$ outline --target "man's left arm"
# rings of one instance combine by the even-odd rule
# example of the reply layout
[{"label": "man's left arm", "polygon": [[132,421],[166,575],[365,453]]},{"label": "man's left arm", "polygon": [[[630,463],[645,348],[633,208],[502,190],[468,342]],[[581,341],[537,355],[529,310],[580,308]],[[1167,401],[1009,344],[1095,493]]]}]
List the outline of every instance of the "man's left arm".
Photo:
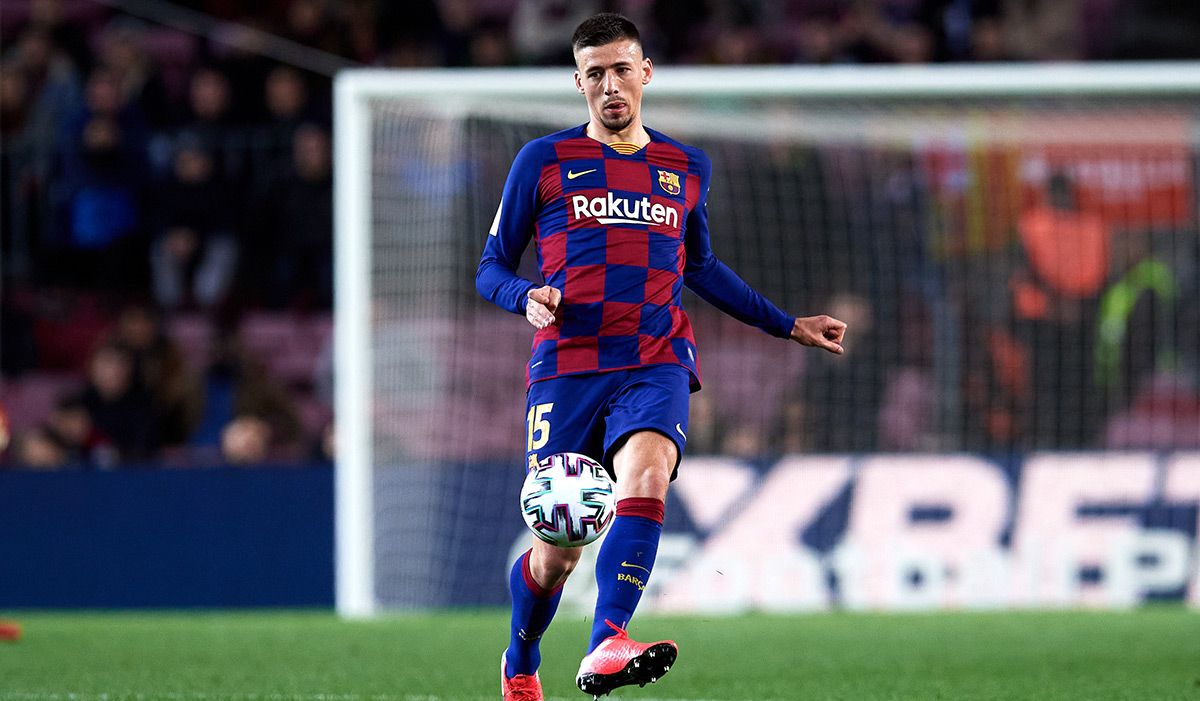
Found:
[{"label": "man's left arm", "polygon": [[819,347],[837,354],[843,353],[842,343],[847,324],[826,315],[796,317],[789,315],[751,287],[712,253],[707,217],[707,199],[711,175],[711,164],[705,157],[701,162],[702,171],[700,180],[701,194],[697,204],[688,215],[685,232],[685,247],[687,260],[684,272],[684,283],[704,300],[723,312],[743,322],[780,338],[788,338],[804,345]]}]

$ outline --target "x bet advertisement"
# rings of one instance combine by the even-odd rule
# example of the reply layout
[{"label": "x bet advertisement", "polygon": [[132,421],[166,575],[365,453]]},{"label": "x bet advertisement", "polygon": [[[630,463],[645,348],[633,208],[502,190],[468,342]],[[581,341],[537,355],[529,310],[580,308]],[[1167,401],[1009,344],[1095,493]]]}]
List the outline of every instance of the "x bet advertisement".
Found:
[{"label": "x bet advertisement", "polygon": [[[1156,600],[1183,600],[1200,607],[1200,453],[1146,453],[1050,453],[1007,462],[974,455],[793,456],[759,466],[728,458],[688,458],[672,488],[661,549],[638,611],[728,613],[749,611],[892,610],[1063,607],[1125,608]],[[567,585],[562,606],[589,613],[596,595],[592,567],[598,547],[592,545]],[[526,533],[512,541],[511,558],[529,546]]]}]

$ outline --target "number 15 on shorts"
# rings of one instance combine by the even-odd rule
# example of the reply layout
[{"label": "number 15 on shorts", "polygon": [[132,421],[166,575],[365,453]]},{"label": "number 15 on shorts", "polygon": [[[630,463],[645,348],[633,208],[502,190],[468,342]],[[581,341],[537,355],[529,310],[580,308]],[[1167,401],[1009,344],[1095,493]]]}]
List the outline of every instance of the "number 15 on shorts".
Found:
[{"label": "number 15 on shorts", "polygon": [[530,408],[527,418],[527,451],[532,452],[540,449],[546,445],[549,439],[550,428],[549,415],[553,407],[553,403],[542,403]]}]

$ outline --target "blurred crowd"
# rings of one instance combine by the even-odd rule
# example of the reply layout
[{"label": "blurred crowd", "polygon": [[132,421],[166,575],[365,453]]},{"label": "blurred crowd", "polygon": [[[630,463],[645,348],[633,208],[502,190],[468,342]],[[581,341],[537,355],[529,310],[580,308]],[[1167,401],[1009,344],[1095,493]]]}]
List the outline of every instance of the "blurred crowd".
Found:
[{"label": "blurred crowd", "polygon": [[5,0],[0,19],[0,239],[3,261],[0,438],[12,435],[3,461],[41,467],[324,460],[332,454],[328,369],[332,271],[331,85],[334,72],[346,66],[487,66],[569,64],[569,36],[580,19],[601,10],[621,10],[640,25],[648,54],[660,63],[833,63],[1174,58],[1200,55],[1198,6],[1131,0],[616,0],[344,0],[207,0],[130,4],[142,17],[117,9],[126,3],[88,0]]},{"label": "blurred crowd", "polygon": [[317,390],[319,359],[328,346],[332,297],[332,184],[329,79],[248,50],[223,50],[206,40],[114,11],[106,4],[57,0],[6,3],[0,18],[0,187],[3,240],[3,320],[0,328],[1,408],[12,439],[4,460],[38,467],[283,462],[329,458],[329,396]]},{"label": "blurred crowd", "polygon": [[[303,336],[294,332],[295,320],[250,316],[237,325],[188,316],[176,317],[169,328],[163,313],[154,304],[131,302],[119,308],[110,324],[100,313],[91,329],[57,339],[74,343],[58,352],[77,355],[77,360],[61,359],[67,367],[83,366],[81,372],[37,373],[9,381],[3,403],[14,413],[9,419],[19,426],[8,462],[40,470],[67,467],[90,469],[149,466],[187,467],[220,464],[248,465],[323,462],[333,458],[333,438],[329,407],[331,376],[328,320],[318,332]],[[190,347],[174,339],[171,331],[187,339]],[[301,359],[280,365],[279,358]],[[285,344],[294,349],[273,348]]]}]

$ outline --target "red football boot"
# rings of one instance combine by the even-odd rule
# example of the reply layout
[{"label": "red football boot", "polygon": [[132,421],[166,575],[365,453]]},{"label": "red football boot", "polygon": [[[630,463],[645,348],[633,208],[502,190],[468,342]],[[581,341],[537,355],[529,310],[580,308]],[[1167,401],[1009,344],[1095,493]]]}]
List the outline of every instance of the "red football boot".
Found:
[{"label": "red football boot", "polygon": [[577,679],[577,685],[584,693],[592,695],[595,700],[619,687],[635,684],[642,686],[656,681],[668,671],[677,658],[678,648],[674,641],[660,641],[652,643],[641,643],[631,640],[625,630],[607,620],[604,622],[616,631],[615,635],[606,639],[582,660]]},{"label": "red football boot", "polygon": [[502,681],[502,701],[545,701],[537,672],[533,675],[516,675],[510,679],[506,674],[506,659],[502,653],[501,677]]}]

